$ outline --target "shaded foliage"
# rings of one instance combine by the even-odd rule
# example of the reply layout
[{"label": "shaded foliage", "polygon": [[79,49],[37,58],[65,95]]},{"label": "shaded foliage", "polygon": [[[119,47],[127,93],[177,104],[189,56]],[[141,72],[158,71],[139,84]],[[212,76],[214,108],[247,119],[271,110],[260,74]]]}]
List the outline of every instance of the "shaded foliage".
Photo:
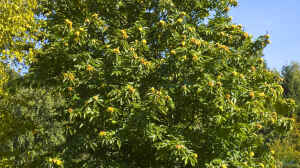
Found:
[{"label": "shaded foliage", "polygon": [[289,65],[285,66],[282,67],[281,73],[283,80],[282,85],[284,89],[284,95],[286,98],[290,98],[294,99],[297,106],[294,113],[292,114],[294,119],[296,120],[296,124],[294,129],[289,136],[284,139],[278,140],[274,146],[276,148],[274,148],[276,152],[276,157],[280,160],[283,167],[293,168],[297,168],[300,167],[300,142],[299,123],[300,101],[300,67],[298,63],[294,62]]}]

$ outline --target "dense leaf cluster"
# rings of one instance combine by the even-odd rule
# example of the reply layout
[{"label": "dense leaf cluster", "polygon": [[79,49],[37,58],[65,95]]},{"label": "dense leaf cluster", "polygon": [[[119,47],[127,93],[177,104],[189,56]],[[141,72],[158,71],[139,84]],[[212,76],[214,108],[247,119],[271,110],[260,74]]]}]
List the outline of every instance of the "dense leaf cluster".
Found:
[{"label": "dense leaf cluster", "polygon": [[300,137],[299,128],[299,115],[300,101],[299,97],[300,93],[300,68],[299,63],[294,62],[289,65],[283,66],[282,70],[281,71],[281,75],[283,79],[283,81],[282,85],[284,89],[284,97],[288,98],[292,98],[294,99],[297,106],[294,113],[292,115],[292,119],[293,117],[296,121],[295,127],[289,136],[285,137],[287,138],[277,140],[274,146],[273,147],[276,154],[275,156],[280,162],[283,167],[292,168],[296,168],[300,167],[300,146],[299,135]]},{"label": "dense leaf cluster", "polygon": [[[34,61],[30,65],[29,73],[25,76],[31,86],[49,89],[51,102],[56,102],[51,96],[60,97],[59,102],[53,104],[35,102],[33,106],[39,109],[28,109],[29,104],[24,105],[31,115],[42,116],[39,120],[33,119],[33,122],[42,120],[33,135],[42,137],[38,144],[46,145],[42,151],[34,141],[27,140],[33,149],[26,148],[27,151],[37,151],[31,160],[24,161],[24,165],[52,165],[68,167],[229,167],[274,167],[275,161],[269,146],[273,140],[286,134],[292,127],[292,120],[281,115],[293,111],[294,101],[282,97],[283,89],[280,84],[281,78],[266,68],[262,55],[263,48],[269,43],[269,35],[261,36],[255,40],[243,30],[243,26],[233,24],[228,14],[229,8],[237,5],[236,0],[192,0],[186,1],[174,0],[39,0],[37,13],[40,27],[37,41],[41,42],[34,55]],[[47,124],[46,118],[57,124],[58,136]],[[51,144],[47,141],[48,135],[55,139]],[[29,89],[27,94],[33,94]]]}]

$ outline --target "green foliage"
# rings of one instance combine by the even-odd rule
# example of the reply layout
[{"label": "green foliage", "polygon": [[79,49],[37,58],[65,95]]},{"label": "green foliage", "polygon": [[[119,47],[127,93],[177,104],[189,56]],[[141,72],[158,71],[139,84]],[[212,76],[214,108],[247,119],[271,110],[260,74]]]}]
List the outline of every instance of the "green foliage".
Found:
[{"label": "green foliage", "polygon": [[281,162],[278,162],[279,167],[295,168],[299,168],[300,163],[299,140],[299,127],[297,124],[297,128],[293,130],[293,132],[287,138],[280,140],[278,140],[274,143],[273,148],[275,155],[275,157]]},{"label": "green foliage", "polygon": [[34,17],[34,12],[37,8],[37,4],[36,0],[0,0],[0,57],[0,96],[4,96],[7,94],[3,91],[3,87],[8,80],[8,76],[9,75],[5,74],[7,68],[13,65],[17,65],[21,69],[26,64],[32,63],[34,59],[33,54],[36,43],[38,39],[37,37],[39,24],[38,25]]},{"label": "green foliage", "polygon": [[281,161],[281,163],[283,167],[294,168],[300,167],[300,138],[299,127],[300,97],[300,69],[299,64],[295,62],[291,64],[283,67],[281,72],[282,78],[283,76],[283,81],[282,85],[284,89],[284,95],[285,97],[294,99],[297,106],[297,107],[294,114],[293,113],[293,117],[296,121],[297,122],[295,126],[296,126],[289,136],[284,139],[279,140],[275,143],[274,148],[275,146],[274,150],[276,153],[276,158]]},{"label": "green foliage", "polygon": [[[284,91],[285,89],[284,95],[289,98],[293,98],[297,103],[298,105],[300,102],[300,65],[297,63],[295,62],[290,65],[282,67],[282,72],[281,72],[284,79],[283,82]],[[300,106],[298,106],[295,113],[300,114]]]},{"label": "green foliage", "polygon": [[65,122],[61,117],[60,114],[63,108],[64,100],[57,94],[53,95],[53,90],[49,89],[46,90],[42,88],[31,88],[20,86],[19,82],[24,85],[22,77],[9,81],[10,86],[6,88],[10,94],[0,101],[1,122],[0,127],[0,160],[3,159],[0,163],[1,167],[6,167],[3,165],[10,165],[13,167],[39,167],[48,164],[45,160],[53,156],[55,152],[64,142],[63,129]]},{"label": "green foliage", "polygon": [[[280,77],[266,69],[262,56],[262,50],[269,42],[269,35],[261,36],[255,40],[244,31],[241,25],[234,25],[228,15],[229,8],[238,4],[235,0],[192,0],[188,1],[174,0],[61,0],[40,0],[36,15],[45,16],[46,20],[39,20],[41,48],[35,51],[35,62],[30,64],[29,78],[29,86],[38,86],[36,90],[18,88],[16,93],[10,95],[24,110],[23,116],[41,116],[41,123],[36,125],[37,118],[25,119],[42,133],[41,145],[36,145],[32,140],[28,140],[35,153],[29,160],[23,152],[21,161],[16,165],[41,167],[54,166],[95,168],[100,167],[218,167],[274,167],[276,162],[269,146],[276,139],[286,134],[293,127],[293,121],[282,115],[293,111],[296,102],[282,97],[283,89],[280,84]],[[45,95],[36,95],[37,100],[22,95],[33,95],[45,92],[49,90],[49,101],[39,102]],[[46,125],[50,124],[44,118],[51,119],[51,123],[57,123],[58,135]],[[57,138],[51,143],[47,141],[47,137]],[[7,107],[10,113],[14,112],[11,107]],[[18,93],[23,97],[18,100]],[[33,106],[27,103],[34,101]]]}]

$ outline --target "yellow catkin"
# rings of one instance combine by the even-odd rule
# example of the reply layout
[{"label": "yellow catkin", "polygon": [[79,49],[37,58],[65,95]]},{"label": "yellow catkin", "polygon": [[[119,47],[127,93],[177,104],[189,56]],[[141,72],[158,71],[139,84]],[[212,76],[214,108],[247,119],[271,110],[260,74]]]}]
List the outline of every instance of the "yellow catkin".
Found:
[{"label": "yellow catkin", "polygon": [[106,134],[106,132],[104,131],[100,131],[99,134],[99,136],[105,136]]}]

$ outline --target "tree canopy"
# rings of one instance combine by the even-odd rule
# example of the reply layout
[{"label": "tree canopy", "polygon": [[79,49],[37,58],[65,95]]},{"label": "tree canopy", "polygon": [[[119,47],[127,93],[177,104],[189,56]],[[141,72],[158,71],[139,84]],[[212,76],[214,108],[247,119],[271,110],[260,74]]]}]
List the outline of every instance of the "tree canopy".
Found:
[{"label": "tree canopy", "polygon": [[[300,102],[300,67],[299,63],[294,62],[289,65],[283,67],[281,72],[284,79],[283,85],[284,89],[285,90],[284,95],[289,98],[293,98],[296,102]],[[296,110],[297,115],[299,115],[300,113],[299,105]]]},{"label": "tree canopy", "polygon": [[284,97],[294,99],[297,106],[294,113],[289,115],[291,115],[297,121],[293,130],[290,135],[283,139],[281,139],[277,140],[276,145],[274,145],[274,149],[276,152],[276,156],[282,163],[282,167],[293,168],[300,167],[300,141],[299,136],[300,138],[299,127],[299,114],[300,96],[299,98],[300,92],[300,68],[299,63],[295,62],[293,62],[290,64],[282,67],[281,74],[283,81],[282,85],[284,89]]},{"label": "tree canopy", "polygon": [[37,7],[37,2],[34,0],[13,0],[15,1],[7,0],[0,0],[0,50],[1,48],[0,55],[0,78],[1,76],[0,85],[0,95],[3,91],[3,86],[8,79],[8,75],[4,73],[7,71],[5,70],[8,63],[13,64],[17,64],[21,65],[26,62],[28,63],[32,62],[34,45],[36,40],[36,31],[38,30],[36,21],[34,17],[34,11]]},{"label": "tree canopy", "polygon": [[[287,134],[293,125],[293,120],[285,116],[294,111],[295,101],[283,97],[283,89],[280,84],[281,80],[280,76],[268,70],[262,57],[262,51],[270,41],[267,34],[254,39],[239,25],[233,24],[228,13],[231,7],[237,6],[237,1],[233,0],[111,0],[38,0],[37,2],[20,0],[20,2],[31,2],[36,5],[29,10],[34,13],[33,22],[33,35],[30,31],[17,28],[10,45],[0,46],[6,52],[23,53],[30,72],[22,78],[21,84],[16,86],[15,92],[11,88],[2,110],[15,117],[27,117],[28,127],[19,135],[7,136],[7,140],[16,145],[16,137],[26,142],[25,148],[20,148],[21,155],[0,155],[3,160],[17,160],[10,165],[22,167],[45,167],[49,166],[94,168],[99,167],[208,167],[275,167],[276,161],[270,147],[274,140]],[[16,47],[16,43],[25,33],[29,38],[23,44],[39,44],[28,48]],[[13,5],[12,1],[5,1],[4,5]],[[17,104],[19,108],[13,108],[12,103]],[[32,7],[15,3],[21,7]],[[21,63],[21,59],[16,62]]]}]

